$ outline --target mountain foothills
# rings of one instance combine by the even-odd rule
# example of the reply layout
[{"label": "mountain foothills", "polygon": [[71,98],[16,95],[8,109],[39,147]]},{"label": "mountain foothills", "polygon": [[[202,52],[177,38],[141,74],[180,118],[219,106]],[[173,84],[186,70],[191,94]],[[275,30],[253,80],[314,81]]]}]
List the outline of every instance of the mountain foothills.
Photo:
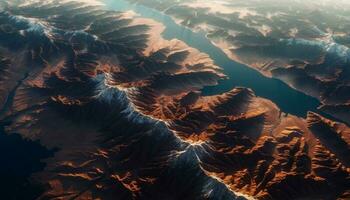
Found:
[{"label": "mountain foothills", "polygon": [[[252,90],[245,88],[234,88],[229,92],[213,96],[204,96],[199,92],[203,87],[214,85],[226,77],[220,67],[214,65],[210,57],[178,40],[166,40],[161,37],[163,26],[155,21],[138,17],[135,13],[110,11],[96,2],[44,0],[40,1],[2,1],[0,16],[0,121],[7,134],[20,134],[24,139],[38,141],[48,149],[58,149],[52,157],[44,160],[46,167],[31,176],[31,181],[40,183],[44,191],[33,199],[84,199],[250,199],[325,199],[350,199],[350,128],[345,124],[332,121],[318,114],[310,112],[306,119],[282,113],[273,102],[256,96]],[[273,76],[280,77],[297,88],[318,96],[325,103],[322,108],[347,121],[349,102],[347,60],[340,56],[346,53],[347,38],[340,33],[346,29],[341,24],[335,27],[327,27],[337,34],[337,43],[326,40],[325,25],[316,26],[303,18],[323,17],[327,20],[339,20],[334,16],[314,13],[309,16],[294,13],[282,14],[278,18],[266,8],[257,9],[256,13],[264,12],[267,16],[230,14],[217,12],[187,1],[171,6],[175,1],[152,4],[181,20],[183,24],[193,27],[205,26],[211,32],[207,35],[215,41],[219,40],[228,45],[227,52],[234,58]],[[302,39],[287,39],[292,32],[285,32],[286,19],[294,21],[299,27],[293,33]],[[270,28],[264,35],[259,28],[248,25],[262,20]],[[303,51],[314,51],[309,58]],[[233,43],[238,48],[232,49]]]},{"label": "mountain foothills", "polygon": [[170,0],[128,0],[134,2],[160,10],[171,16],[180,24],[197,31],[203,31],[214,44],[223,50],[231,59],[249,66],[258,70],[266,76],[280,79],[296,89],[319,99],[322,103],[319,109],[350,124],[350,75],[349,62],[350,54],[349,48],[350,41],[348,33],[350,18],[349,10],[350,4],[345,2],[328,0],[322,1],[310,0],[306,1],[288,0],[222,0],[215,1],[209,0],[180,0],[176,1]]}]

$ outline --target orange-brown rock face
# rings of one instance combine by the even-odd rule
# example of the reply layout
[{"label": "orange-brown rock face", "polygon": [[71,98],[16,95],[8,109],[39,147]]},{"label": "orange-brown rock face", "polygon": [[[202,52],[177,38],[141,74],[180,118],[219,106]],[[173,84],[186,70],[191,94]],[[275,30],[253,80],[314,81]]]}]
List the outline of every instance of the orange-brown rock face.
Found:
[{"label": "orange-brown rock face", "polygon": [[[208,145],[207,152],[213,152],[214,156],[207,161],[204,159],[203,163],[203,168],[210,174],[219,178],[230,187],[234,190],[243,192],[255,196],[259,199],[297,199],[301,198],[312,199],[348,199],[349,179],[348,155],[349,151],[349,128],[341,124],[336,124],[310,112],[307,121],[308,128],[304,121],[298,121],[301,119],[284,119],[272,130],[271,134],[265,135],[263,134],[254,139],[246,136],[245,130],[235,131],[235,128],[239,130],[242,124],[238,127],[227,124],[217,131]],[[245,123],[243,127],[253,127],[257,122],[257,120]],[[285,120],[289,123],[283,123]]]},{"label": "orange-brown rock face", "polygon": [[54,156],[45,160],[46,168],[33,175],[33,179],[45,186],[42,193],[36,198],[43,199],[248,199],[350,199],[349,162],[350,128],[343,124],[331,121],[313,112],[304,119],[282,113],[273,102],[256,96],[252,90],[245,88],[235,88],[226,93],[213,96],[201,96],[200,89],[206,86],[217,84],[219,80],[226,78],[218,66],[206,55],[177,40],[168,41],[161,38],[162,26],[156,22],[138,18],[130,14],[107,11],[98,6],[88,6],[79,2],[63,2],[55,1],[51,3],[25,4],[19,6],[9,6],[7,12],[0,12],[0,21],[7,26],[0,31],[1,57],[0,65],[1,99],[0,123],[9,134],[19,133],[23,138],[38,141],[47,148],[58,148]]},{"label": "orange-brown rock face", "polygon": [[347,12],[350,8],[349,4],[344,2],[322,1],[299,1],[277,0],[262,1],[248,0],[223,0],[212,3],[212,0],[161,0],[127,0],[163,11],[178,23],[194,30],[199,30],[206,33],[207,38],[214,44],[225,52],[230,59],[246,65],[257,70],[266,76],[278,78],[294,88],[320,100],[323,105],[321,110],[349,124],[350,120],[349,114],[350,90],[349,49],[350,45],[347,25],[350,19]]}]

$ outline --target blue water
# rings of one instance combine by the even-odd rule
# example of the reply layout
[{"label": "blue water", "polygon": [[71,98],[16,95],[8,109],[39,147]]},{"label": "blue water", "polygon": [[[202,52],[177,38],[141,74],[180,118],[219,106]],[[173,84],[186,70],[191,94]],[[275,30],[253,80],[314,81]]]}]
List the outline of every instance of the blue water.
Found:
[{"label": "blue water", "polygon": [[203,95],[213,95],[222,93],[230,90],[235,87],[240,86],[253,89],[256,95],[270,100],[277,104],[283,112],[289,113],[301,117],[305,117],[308,111],[312,111],[316,112],[320,102],[315,98],[307,95],[292,88],[280,80],[266,77],[257,71],[245,65],[236,62],[228,58],[226,54],[220,49],[214,45],[208,40],[203,32],[194,32],[183,26],[176,24],[172,18],[156,10],[141,5],[131,4],[124,0],[105,0],[106,6],[109,9],[120,11],[125,11],[132,10],[142,17],[149,18],[162,23],[166,27],[164,32],[162,34],[165,39],[178,39],[183,41],[190,46],[208,54],[214,61],[216,65],[217,65],[224,69],[224,72],[230,79],[221,81],[217,86],[207,87],[202,90]]},{"label": "blue water", "polygon": [[1,161],[0,170],[0,187],[1,199],[12,200],[22,199],[31,200],[37,199],[37,198],[43,191],[43,186],[29,181],[30,178],[33,173],[38,172],[44,169],[45,165],[41,160],[53,156],[54,150],[48,150],[37,142],[27,140],[23,140],[19,134],[9,134],[5,133],[4,127],[6,124],[2,121],[0,121],[0,157]]},{"label": "blue water", "polygon": [[[5,126],[11,124],[11,122],[4,119],[0,119],[0,157],[1,161],[0,170],[0,192],[3,199],[13,200],[22,199],[33,200],[38,198],[43,191],[43,186],[32,182],[29,180],[31,175],[44,169],[45,165],[41,160],[52,156],[55,150],[49,150],[39,144],[41,143],[22,139],[20,135],[12,133],[8,135],[5,131]],[[18,88],[27,77],[30,74],[26,73],[23,78],[18,81],[16,85],[9,94],[4,105],[0,110],[0,116],[1,118],[12,105],[14,97]]]}]

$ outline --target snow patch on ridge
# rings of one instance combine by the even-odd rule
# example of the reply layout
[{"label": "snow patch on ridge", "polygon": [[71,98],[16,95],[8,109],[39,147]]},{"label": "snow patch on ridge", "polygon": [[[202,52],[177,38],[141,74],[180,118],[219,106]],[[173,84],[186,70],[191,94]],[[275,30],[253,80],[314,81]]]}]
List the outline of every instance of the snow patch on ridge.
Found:
[{"label": "snow patch on ridge", "polygon": [[288,45],[292,45],[299,44],[310,46],[317,46],[322,49],[326,52],[331,55],[335,55],[336,56],[344,62],[347,62],[350,58],[350,50],[348,47],[337,43],[332,40],[326,40],[328,41],[320,40],[310,40],[298,38],[299,39],[290,38],[292,39],[282,39],[279,41],[286,41]]},{"label": "snow patch on ridge", "polygon": [[157,121],[141,114],[135,110],[133,106],[129,100],[127,96],[127,92],[125,91],[120,90],[117,88],[106,85],[105,80],[105,76],[104,74],[96,76],[93,80],[93,81],[97,82],[97,86],[95,92],[96,93],[95,97],[98,101],[102,101],[104,104],[117,105],[122,107],[123,109],[121,113],[122,114],[128,119],[134,122],[139,124],[148,123],[157,123]]},{"label": "snow patch on ridge", "polygon": [[46,22],[42,20],[34,18],[30,18],[17,15],[17,16],[12,15],[8,18],[15,24],[23,24],[27,27],[25,30],[21,30],[20,34],[24,34],[25,32],[30,33],[35,33],[49,37],[53,36],[52,35],[53,30],[49,23]]}]

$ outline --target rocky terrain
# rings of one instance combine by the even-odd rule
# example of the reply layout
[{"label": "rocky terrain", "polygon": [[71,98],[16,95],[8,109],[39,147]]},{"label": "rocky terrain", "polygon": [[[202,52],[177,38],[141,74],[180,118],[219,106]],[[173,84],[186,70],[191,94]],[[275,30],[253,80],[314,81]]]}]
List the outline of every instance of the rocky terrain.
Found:
[{"label": "rocky terrain", "polygon": [[130,2],[142,4],[159,10],[172,17],[180,24],[198,31],[204,31],[209,39],[232,59],[256,69],[267,76],[278,78],[296,89],[319,99],[323,104],[319,109],[336,117],[349,124],[350,120],[349,112],[350,95],[349,46],[349,14],[350,4],[345,1],[283,1],[278,0],[258,1],[254,0],[214,1],[182,0],[178,1],[166,0],[159,1],[151,0],[130,0]]},{"label": "rocky terrain", "polygon": [[304,119],[283,113],[273,102],[257,97],[252,90],[245,88],[234,88],[226,93],[213,96],[202,96],[200,91],[203,87],[218,84],[218,81],[226,78],[221,69],[206,55],[178,40],[169,41],[161,38],[162,25],[151,20],[139,18],[132,12],[122,13],[108,10],[96,3],[91,4],[78,1],[52,1],[11,2],[3,3],[0,15],[0,97],[0,121],[7,134],[20,134],[24,139],[37,141],[48,149],[57,149],[52,157],[44,160],[46,167],[31,176],[31,180],[40,184],[43,191],[36,199],[223,199],[350,199],[350,129],[347,125],[332,121],[312,112]]}]

